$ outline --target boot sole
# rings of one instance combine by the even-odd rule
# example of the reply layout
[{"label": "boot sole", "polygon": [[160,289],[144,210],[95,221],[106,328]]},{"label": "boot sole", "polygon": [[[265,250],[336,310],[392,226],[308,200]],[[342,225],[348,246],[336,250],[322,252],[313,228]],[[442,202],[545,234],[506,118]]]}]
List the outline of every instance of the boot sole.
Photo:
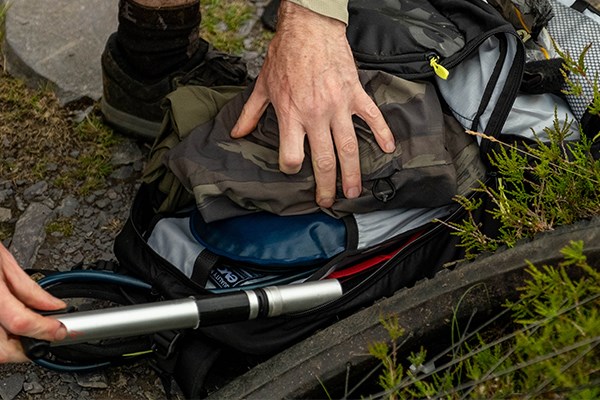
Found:
[{"label": "boot sole", "polygon": [[103,116],[106,122],[117,130],[123,133],[136,136],[146,140],[153,140],[157,138],[161,130],[162,124],[161,122],[150,121],[119,110],[107,103],[103,97],[100,105]]}]

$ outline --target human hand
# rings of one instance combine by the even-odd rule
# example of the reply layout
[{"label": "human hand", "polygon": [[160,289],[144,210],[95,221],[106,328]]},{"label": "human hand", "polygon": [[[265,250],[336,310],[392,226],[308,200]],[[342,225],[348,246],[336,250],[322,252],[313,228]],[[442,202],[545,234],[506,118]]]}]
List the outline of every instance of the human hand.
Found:
[{"label": "human hand", "polygon": [[14,258],[0,242],[0,363],[27,361],[18,336],[24,336],[51,341],[64,339],[67,332],[63,325],[57,320],[41,316],[31,309],[46,310],[54,310],[66,307],[65,303],[49,294],[33,281],[19,266]]},{"label": "human hand", "polygon": [[348,198],[358,198],[362,189],[358,144],[351,116],[356,114],[369,125],[383,151],[390,153],[395,150],[394,138],[379,109],[361,86],[351,50],[345,34],[346,27],[343,22],[320,15],[288,1],[282,1],[279,12],[277,32],[270,44],[263,67],[257,79],[255,87],[231,133],[234,138],[242,137],[252,132],[268,105],[272,103],[278,119],[280,140],[279,159],[280,170],[287,174],[294,174],[300,170],[304,157],[304,135],[308,137],[316,186],[316,201],[321,207],[330,208],[335,200],[336,184],[336,152],[339,159],[344,195]]}]

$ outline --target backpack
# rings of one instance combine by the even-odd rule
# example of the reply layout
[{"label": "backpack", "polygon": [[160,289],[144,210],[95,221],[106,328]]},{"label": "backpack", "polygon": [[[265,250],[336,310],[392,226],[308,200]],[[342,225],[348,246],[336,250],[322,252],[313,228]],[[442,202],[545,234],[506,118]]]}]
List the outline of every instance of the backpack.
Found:
[{"label": "backpack", "polygon": [[[249,89],[183,87],[167,96],[164,128],[152,151],[144,181],[132,205],[130,218],[114,243],[120,271],[148,281],[165,299],[322,279],[326,277],[339,279],[344,290],[341,298],[311,310],[265,320],[238,322],[200,328],[187,336],[190,344],[176,354],[170,371],[187,396],[195,397],[211,388],[205,381],[211,365],[232,352],[257,360],[276,353],[353,312],[437,272],[446,263],[462,257],[463,253],[449,227],[433,220],[461,221],[465,213],[451,199],[454,194],[466,194],[485,174],[486,143],[472,152],[474,139],[463,132],[465,128],[498,136],[519,90],[524,58],[521,41],[511,26],[493,8],[480,1],[431,1],[426,2],[406,1],[384,1],[384,7],[374,7],[374,1],[350,1],[350,17],[348,36],[366,89],[377,101],[377,86],[390,87],[380,82],[402,80],[423,86],[425,93],[436,94],[426,101],[428,105],[435,98],[439,121],[443,119],[445,128],[439,132],[438,141],[444,143],[442,168],[455,171],[453,176],[441,172],[433,182],[443,183],[442,175],[455,183],[441,203],[430,203],[432,195],[419,196],[419,182],[407,180],[386,165],[373,173],[373,181],[365,183],[367,202],[380,203],[377,211],[347,207],[325,213],[306,205],[302,210],[289,208],[291,203],[274,206],[271,197],[252,202],[253,196],[236,189],[235,182],[261,182],[254,176],[231,177],[231,168],[211,166],[209,173],[218,170],[218,177],[209,181],[197,171],[231,156],[228,166],[242,163],[240,175],[254,168],[263,178],[265,170],[238,155],[249,149],[261,155],[262,165],[271,165],[273,114],[268,110],[252,137],[241,144],[230,144],[222,133],[233,123]],[[381,187],[383,193],[405,190],[422,203],[400,202],[391,205],[378,199]],[[310,183],[312,172],[308,170],[295,181],[282,182],[292,188]],[[199,117],[193,106],[205,109],[207,102],[215,114]],[[413,22],[410,28],[398,23],[398,14]],[[218,150],[238,145],[236,150],[224,156]],[[223,181],[234,183],[213,189]],[[397,189],[403,179],[410,183]],[[201,194],[200,187],[211,188]],[[388,36],[395,40],[379,40]]]},{"label": "backpack", "polygon": [[[236,290],[333,278],[340,280],[344,294],[338,299],[309,310],[258,321],[245,321],[209,326],[165,336],[153,344],[160,369],[173,377],[189,398],[197,398],[211,390],[207,376],[213,365],[258,361],[276,353],[347,316],[426,277],[431,277],[446,264],[464,255],[449,227],[434,220],[460,221],[466,213],[451,198],[456,194],[469,194],[469,189],[487,177],[485,165],[491,144],[464,134],[464,128],[499,137],[517,96],[523,70],[524,54],[522,43],[512,26],[483,0],[400,0],[351,0],[348,37],[366,89],[376,98],[391,82],[402,82],[428,95],[425,105],[437,113],[431,117],[443,124],[435,133],[439,152],[414,170],[418,179],[411,178],[409,163],[394,169],[395,159],[386,159],[382,166],[376,163],[370,181],[365,183],[365,198],[342,209],[323,212],[306,205],[302,210],[290,209],[291,202],[276,208],[266,199],[252,203],[233,186],[219,189],[221,194],[211,197],[197,187],[208,186],[210,194],[219,178],[207,183],[192,177],[205,160],[190,160],[188,152],[196,137],[205,137],[235,122],[235,111],[249,89],[237,87],[204,88],[187,86],[168,95],[163,130],[152,151],[143,182],[132,205],[129,218],[115,241],[116,272],[147,282],[160,300],[219,294]],[[268,134],[257,141],[252,134],[234,153],[238,156],[248,149],[273,150]],[[267,112],[258,127],[265,132],[274,126],[273,115]],[[311,172],[305,171],[300,180],[285,184],[310,186]],[[421,188],[418,176],[434,176]],[[440,198],[432,191],[437,183],[444,187]],[[360,148],[373,148],[366,138]],[[408,199],[393,194],[406,190]],[[483,211],[481,221],[489,219]]]}]

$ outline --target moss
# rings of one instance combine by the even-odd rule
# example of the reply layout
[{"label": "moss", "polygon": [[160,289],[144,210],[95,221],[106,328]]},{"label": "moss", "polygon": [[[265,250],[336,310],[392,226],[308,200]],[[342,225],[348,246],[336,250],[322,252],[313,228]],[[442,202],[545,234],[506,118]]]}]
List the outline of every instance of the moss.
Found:
[{"label": "moss", "polygon": [[201,36],[210,43],[217,49],[224,52],[240,55],[244,49],[244,41],[245,37],[241,34],[240,29],[251,20],[253,11],[246,1],[238,0],[209,0],[201,2],[202,11]]},{"label": "moss", "polygon": [[73,234],[74,228],[74,224],[73,220],[66,218],[60,218],[50,222],[47,226],[45,230],[47,234],[58,233],[65,237],[69,237]]}]

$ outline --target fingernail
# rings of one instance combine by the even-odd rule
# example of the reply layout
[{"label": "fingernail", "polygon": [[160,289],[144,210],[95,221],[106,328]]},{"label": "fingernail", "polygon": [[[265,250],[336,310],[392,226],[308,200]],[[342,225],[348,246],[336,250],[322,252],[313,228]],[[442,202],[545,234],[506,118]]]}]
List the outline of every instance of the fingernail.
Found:
[{"label": "fingernail", "polygon": [[321,198],[317,200],[318,205],[324,208],[328,208],[332,206],[334,202],[334,199],[332,198]]},{"label": "fingernail", "polygon": [[57,308],[64,308],[66,307],[66,303],[61,299],[54,297],[53,296],[53,301]]},{"label": "fingernail", "polygon": [[349,188],[346,193],[346,197],[349,199],[357,198],[360,194],[360,191],[358,187],[351,187],[353,188]]},{"label": "fingernail", "polygon": [[67,335],[67,330],[66,328],[62,323],[59,328],[56,331],[54,336],[55,340],[63,340]]},{"label": "fingernail", "polygon": [[385,148],[384,149],[387,153],[391,153],[394,152],[396,147],[394,142],[389,142],[385,144]]},{"label": "fingernail", "polygon": [[63,300],[56,298],[54,298],[53,301],[54,309],[57,310],[65,309],[67,306],[67,305]]},{"label": "fingernail", "polygon": [[236,124],[231,131],[230,135],[233,137],[236,137],[239,131],[239,128],[237,124]]}]

